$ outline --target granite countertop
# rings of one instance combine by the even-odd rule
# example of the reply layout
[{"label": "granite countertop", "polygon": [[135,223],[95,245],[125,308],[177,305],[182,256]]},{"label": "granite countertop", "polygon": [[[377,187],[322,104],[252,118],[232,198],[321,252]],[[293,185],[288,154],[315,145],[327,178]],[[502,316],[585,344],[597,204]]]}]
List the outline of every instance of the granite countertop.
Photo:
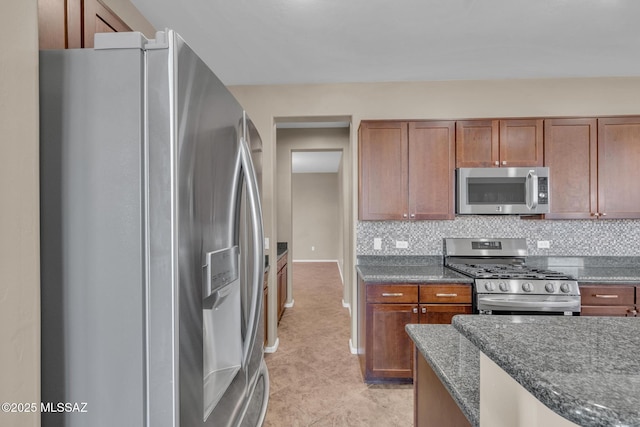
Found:
[{"label": "granite countertop", "polygon": [[638,354],[640,347],[640,318],[552,316],[488,316],[460,315],[454,317],[452,325],[541,402],[561,416],[581,426],[640,426],[640,358]]},{"label": "granite countertop", "polygon": [[363,280],[368,283],[473,283],[473,279],[458,273],[447,268],[442,265],[442,257],[434,256],[360,256],[358,260],[356,267],[358,273]]},{"label": "granite countertop", "polygon": [[477,347],[450,325],[429,324],[421,325],[407,325],[406,330],[418,349],[427,361],[469,421],[472,426],[479,426],[479,375],[480,371],[479,356],[479,351]]},{"label": "granite countertop", "polygon": [[538,266],[562,272],[575,278],[581,284],[597,283],[602,284],[640,284],[640,257],[607,257],[603,256],[593,257],[540,257],[536,256],[527,258],[527,265]]},{"label": "granite countertop", "polygon": [[277,242],[277,255],[278,259],[285,254],[288,250],[288,243],[286,242]]},{"label": "granite countertop", "polygon": [[[358,272],[366,282],[377,283],[430,283],[473,283],[472,279],[449,269],[443,266],[441,256],[367,256],[358,256],[356,268]],[[529,265],[555,270],[574,277],[581,284],[640,284],[640,257],[607,257],[599,256],[595,257],[529,256],[525,262]]]}]

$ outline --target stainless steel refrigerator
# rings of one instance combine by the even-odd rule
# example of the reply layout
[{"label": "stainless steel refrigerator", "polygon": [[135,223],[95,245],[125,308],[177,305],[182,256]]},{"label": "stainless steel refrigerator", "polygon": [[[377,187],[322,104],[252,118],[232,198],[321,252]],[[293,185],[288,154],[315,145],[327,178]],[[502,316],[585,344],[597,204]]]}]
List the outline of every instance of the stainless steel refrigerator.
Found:
[{"label": "stainless steel refrigerator", "polygon": [[40,52],[41,212],[42,400],[49,410],[42,414],[42,426],[261,426],[266,410],[270,383],[263,355],[262,291],[264,264],[260,188],[262,145],[257,131],[237,101],[214,74],[176,33],[168,29],[149,41],[139,33],[97,34],[94,49]]}]

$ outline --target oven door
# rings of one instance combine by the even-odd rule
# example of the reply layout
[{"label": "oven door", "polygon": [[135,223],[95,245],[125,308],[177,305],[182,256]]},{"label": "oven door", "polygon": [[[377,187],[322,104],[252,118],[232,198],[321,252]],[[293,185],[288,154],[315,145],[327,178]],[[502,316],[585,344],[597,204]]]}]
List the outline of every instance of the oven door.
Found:
[{"label": "oven door", "polygon": [[580,311],[580,296],[562,296],[540,295],[509,295],[479,294],[477,297],[477,309],[480,314],[542,314],[565,315],[579,315]]},{"label": "oven door", "polygon": [[539,167],[525,168],[520,167],[516,168],[457,168],[457,214],[540,214],[549,212],[548,167]]}]

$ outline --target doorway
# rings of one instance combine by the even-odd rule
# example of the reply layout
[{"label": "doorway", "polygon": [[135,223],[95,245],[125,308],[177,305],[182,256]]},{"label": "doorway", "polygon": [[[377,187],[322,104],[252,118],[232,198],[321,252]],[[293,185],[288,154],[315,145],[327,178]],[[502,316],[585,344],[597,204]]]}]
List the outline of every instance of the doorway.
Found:
[{"label": "doorway", "polygon": [[[351,240],[351,194],[352,178],[350,154],[350,122],[347,117],[340,121],[296,121],[288,122],[283,119],[276,121],[276,172],[277,240],[288,244],[290,265],[297,261],[330,260],[337,263],[343,283],[343,305],[348,305],[350,289],[346,289],[344,277],[344,267],[350,263]],[[339,158],[337,169],[331,172],[322,171],[306,172],[294,171],[293,157],[320,160],[328,156],[333,156]],[[317,221],[313,224],[300,217],[305,211],[310,214],[308,210],[310,203],[315,203],[327,215],[333,217]],[[295,304],[295,292],[291,273],[287,289],[287,308]],[[303,230],[310,227],[314,228],[313,232]],[[332,210],[336,211],[334,215],[326,213]],[[302,209],[296,209],[301,204],[305,204]]]}]

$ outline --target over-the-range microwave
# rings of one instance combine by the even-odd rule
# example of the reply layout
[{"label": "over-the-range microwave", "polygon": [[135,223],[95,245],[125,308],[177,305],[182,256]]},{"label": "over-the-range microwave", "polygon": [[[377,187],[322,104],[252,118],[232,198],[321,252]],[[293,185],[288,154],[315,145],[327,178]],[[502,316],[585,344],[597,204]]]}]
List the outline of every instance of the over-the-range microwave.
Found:
[{"label": "over-the-range microwave", "polygon": [[549,212],[549,171],[547,167],[500,167],[498,168],[457,168],[456,173],[456,214],[540,214]]}]

